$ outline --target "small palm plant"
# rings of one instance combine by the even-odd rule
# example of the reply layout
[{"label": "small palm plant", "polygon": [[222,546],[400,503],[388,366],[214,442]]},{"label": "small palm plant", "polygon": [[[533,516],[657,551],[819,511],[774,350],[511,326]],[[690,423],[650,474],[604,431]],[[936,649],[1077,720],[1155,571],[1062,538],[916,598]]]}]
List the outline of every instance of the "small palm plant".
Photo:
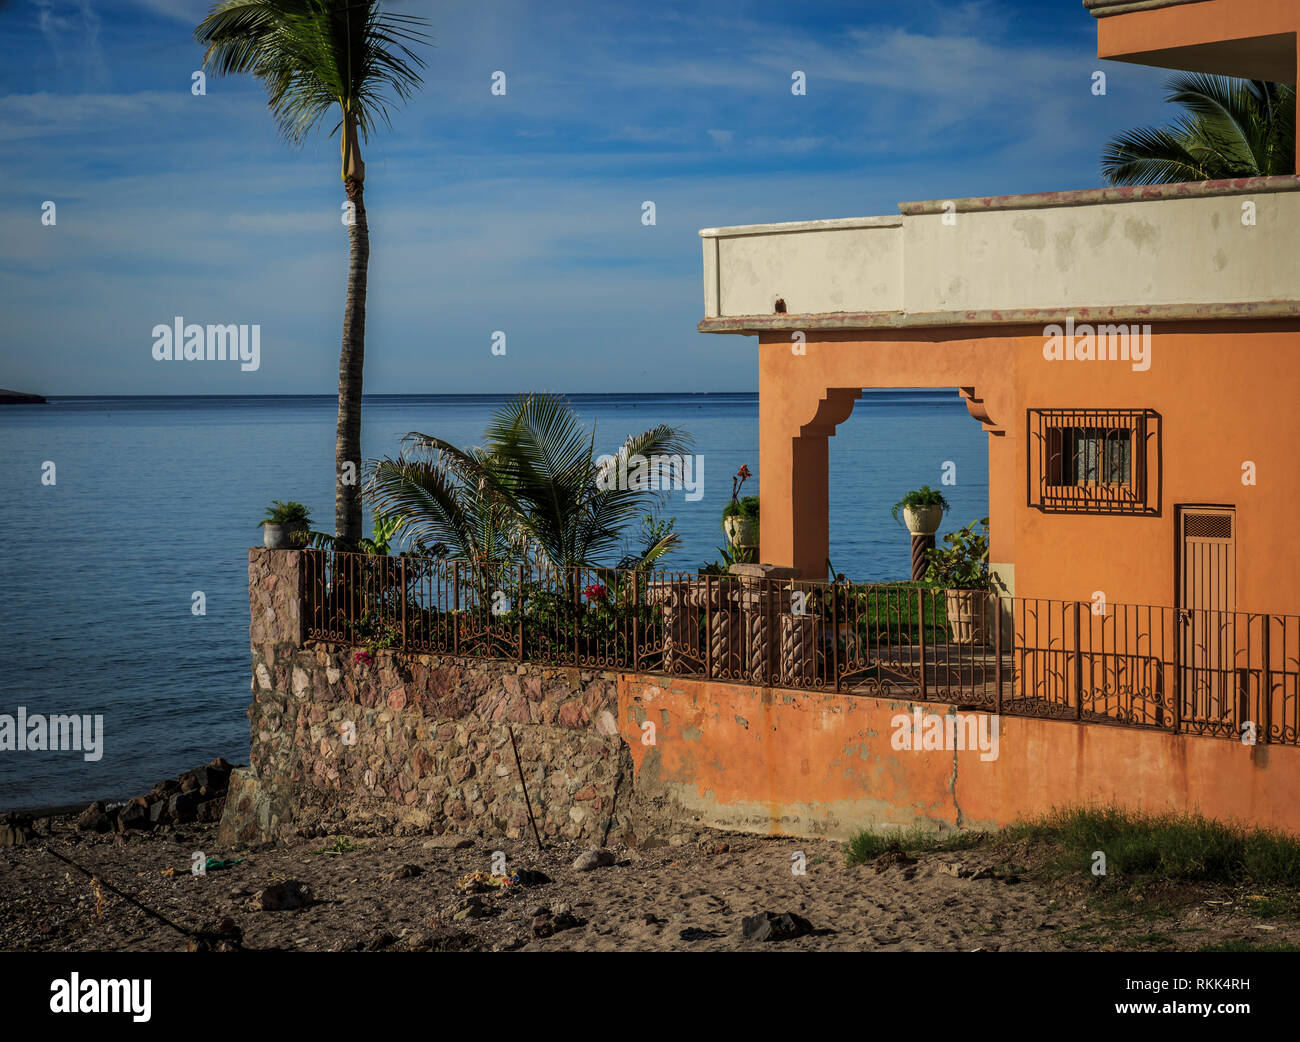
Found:
[{"label": "small palm plant", "polygon": [[203,65],[214,75],[249,73],[263,81],[269,94],[269,107],[284,139],[297,146],[338,106],[342,178],[347,198],[350,257],[340,360],[336,452],[335,536],[344,547],[355,546],[363,536],[360,485],[342,478],[361,461],[360,431],[369,240],[363,193],[365,170],[360,146],[380,124],[389,125],[394,101],[406,101],[422,81],[417,71],[424,63],[406,44],[426,42],[422,17],[382,13],[378,0],[221,0],[195,30],[195,39],[207,46]]},{"label": "small palm plant", "polygon": [[1111,185],[1141,185],[1218,180],[1295,173],[1296,95],[1292,85],[1190,73],[1175,75],[1168,82],[1166,100],[1186,110],[1167,127],[1144,127],[1121,133],[1106,144],[1101,161],[1103,178]]},{"label": "small palm plant", "polygon": [[[562,572],[566,586],[574,581],[578,569],[602,565],[619,549],[628,526],[642,520],[664,489],[611,479],[619,457],[681,457],[690,444],[690,436],[664,424],[628,437],[612,460],[595,456],[595,433],[584,429],[572,408],[558,395],[532,394],[513,398],[493,413],[483,446],[464,450],[431,434],[410,433],[403,454],[370,462],[365,492],[377,511],[404,517],[403,534],[414,544],[441,543],[452,558],[469,561],[484,575],[506,563],[539,563]],[[678,535],[669,526],[658,528],[633,560],[624,557],[621,566],[648,567],[676,544]]]}]

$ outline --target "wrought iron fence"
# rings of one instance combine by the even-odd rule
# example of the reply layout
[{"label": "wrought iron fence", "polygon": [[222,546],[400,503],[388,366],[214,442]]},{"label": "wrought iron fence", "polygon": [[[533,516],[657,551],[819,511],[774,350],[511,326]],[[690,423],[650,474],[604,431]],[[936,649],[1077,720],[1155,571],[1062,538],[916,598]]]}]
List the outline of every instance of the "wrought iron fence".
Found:
[{"label": "wrought iron fence", "polygon": [[1260,743],[1300,744],[1300,617],[1009,597],[978,591],[943,590],[908,584],[828,583],[586,567],[563,571],[518,564],[470,562],[304,550],[304,624],[308,639],[368,647],[641,672],[793,688],[842,691],[948,704],[1006,714],[1128,725],[1238,739],[1246,732]]}]

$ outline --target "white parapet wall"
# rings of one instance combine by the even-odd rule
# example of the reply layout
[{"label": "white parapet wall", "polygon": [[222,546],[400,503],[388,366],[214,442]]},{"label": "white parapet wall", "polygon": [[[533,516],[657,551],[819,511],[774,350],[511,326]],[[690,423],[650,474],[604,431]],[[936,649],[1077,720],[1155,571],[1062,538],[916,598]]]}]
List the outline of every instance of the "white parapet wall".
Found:
[{"label": "white parapet wall", "polygon": [[1153,319],[1274,318],[1300,316],[1300,176],[900,204],[901,215],[703,229],[705,331],[740,332],[795,328],[855,328],[1031,322],[1053,315],[1149,317]]}]

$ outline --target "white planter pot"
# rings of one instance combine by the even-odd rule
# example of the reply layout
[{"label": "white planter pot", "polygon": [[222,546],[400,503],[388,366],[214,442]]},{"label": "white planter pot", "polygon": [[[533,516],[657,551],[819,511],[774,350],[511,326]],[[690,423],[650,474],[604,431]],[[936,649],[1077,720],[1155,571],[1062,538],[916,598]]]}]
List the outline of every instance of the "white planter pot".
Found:
[{"label": "white planter pot", "polygon": [[938,505],[911,507],[904,507],[903,514],[905,524],[909,532],[914,535],[930,535],[936,532],[940,525],[943,517],[943,507]]},{"label": "white planter pot", "polygon": [[733,546],[749,548],[759,546],[759,526],[757,522],[742,516],[732,516],[724,519],[723,526],[727,537]]}]

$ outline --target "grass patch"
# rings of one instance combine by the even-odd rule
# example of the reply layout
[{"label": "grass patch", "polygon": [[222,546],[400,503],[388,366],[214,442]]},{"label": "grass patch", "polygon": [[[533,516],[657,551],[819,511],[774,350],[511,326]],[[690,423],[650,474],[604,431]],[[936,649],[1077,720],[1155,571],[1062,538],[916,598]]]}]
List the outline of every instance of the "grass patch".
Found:
[{"label": "grass patch", "polygon": [[333,843],[313,851],[317,854],[345,854],[354,852],[362,848],[360,845],[355,843],[351,838],[344,836],[340,836],[335,839]]},{"label": "grass patch", "polygon": [[1286,894],[1275,894],[1271,895],[1246,895],[1242,899],[1245,909],[1253,916],[1259,918],[1271,918],[1300,915],[1300,902]]},{"label": "grass patch", "polygon": [[930,832],[919,827],[886,829],[881,831],[867,830],[853,837],[847,845],[846,856],[849,864],[867,863],[887,852],[929,852],[965,850],[982,844],[986,837],[985,833],[973,831],[961,831],[943,835]]},{"label": "grass patch", "polygon": [[1247,941],[1226,941],[1200,947],[1195,951],[1202,952],[1300,952],[1300,945],[1286,944],[1287,943],[1257,945]]},{"label": "grass patch", "polygon": [[1050,848],[1050,864],[1061,874],[1091,874],[1096,851],[1105,854],[1106,874],[1097,881],[1120,886],[1139,886],[1159,882],[1207,882],[1224,885],[1300,886],[1300,839],[1255,828],[1226,824],[1195,815],[1137,815],[1115,808],[1057,810],[1039,819],[1011,826],[1001,834],[1010,840],[1026,840]]}]

